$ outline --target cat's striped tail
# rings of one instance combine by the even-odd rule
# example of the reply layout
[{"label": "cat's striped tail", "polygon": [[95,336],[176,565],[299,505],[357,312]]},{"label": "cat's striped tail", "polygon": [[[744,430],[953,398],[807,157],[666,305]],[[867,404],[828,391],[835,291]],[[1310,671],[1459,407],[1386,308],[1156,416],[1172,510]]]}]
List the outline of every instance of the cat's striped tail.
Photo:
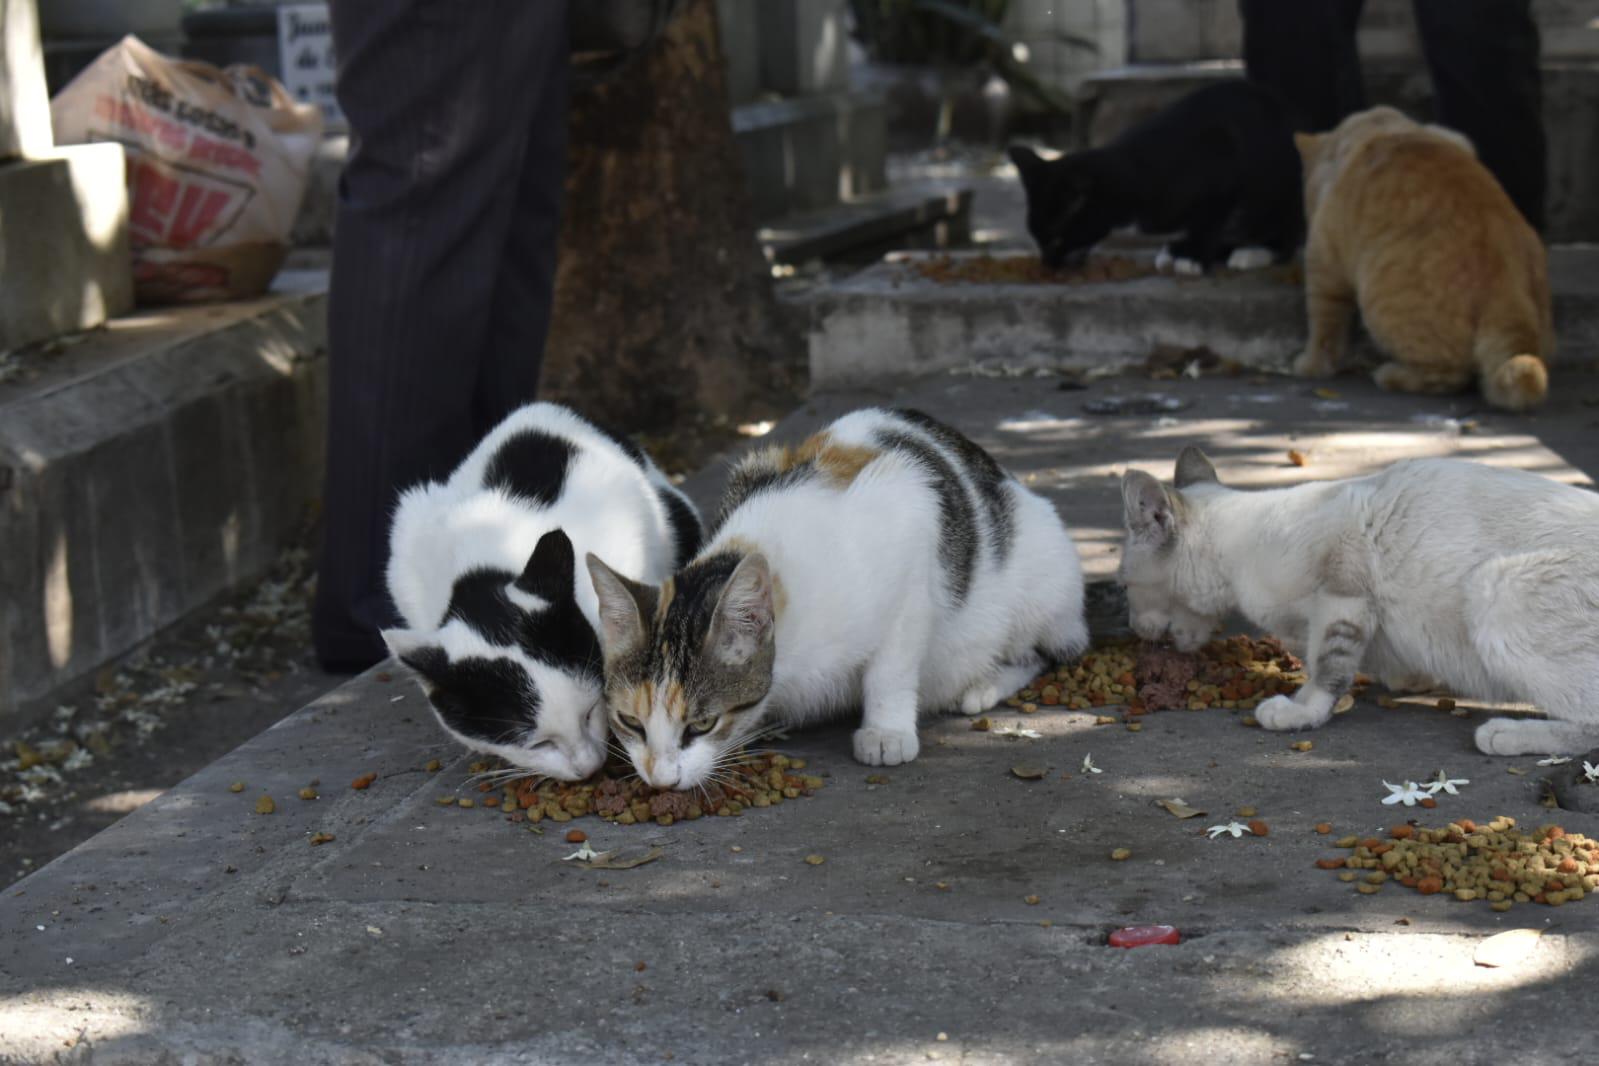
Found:
[{"label": "cat's striped tail", "polygon": [[1548,371],[1542,359],[1535,355],[1522,353],[1503,358],[1495,366],[1491,362],[1481,368],[1480,385],[1483,396],[1496,407],[1512,411],[1527,411],[1542,404],[1548,394]]}]

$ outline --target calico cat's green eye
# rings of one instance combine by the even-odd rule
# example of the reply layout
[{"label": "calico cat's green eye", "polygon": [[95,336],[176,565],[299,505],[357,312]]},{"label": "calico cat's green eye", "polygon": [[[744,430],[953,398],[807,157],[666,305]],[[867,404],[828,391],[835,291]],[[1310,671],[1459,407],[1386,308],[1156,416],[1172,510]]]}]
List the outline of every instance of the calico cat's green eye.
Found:
[{"label": "calico cat's green eye", "polygon": [[688,732],[695,735],[701,735],[713,729],[719,720],[719,716],[703,716],[687,723]]},{"label": "calico cat's green eye", "polygon": [[633,715],[625,713],[619,713],[618,717],[622,725],[633,730],[643,732],[643,725],[641,721]]}]

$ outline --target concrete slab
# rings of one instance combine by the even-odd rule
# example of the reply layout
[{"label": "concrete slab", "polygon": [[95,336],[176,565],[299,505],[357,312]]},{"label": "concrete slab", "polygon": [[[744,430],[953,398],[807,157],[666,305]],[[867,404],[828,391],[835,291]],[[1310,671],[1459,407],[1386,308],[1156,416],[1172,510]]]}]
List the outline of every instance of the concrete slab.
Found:
[{"label": "concrete slab", "polygon": [[131,310],[133,299],[124,150],[121,144],[106,143],[49,149],[37,157],[0,164],[0,353],[70,332],[94,328],[110,317]]},{"label": "concrete slab", "polygon": [[[1279,269],[1195,278],[1161,276],[1092,284],[951,284],[932,281],[912,268],[918,253],[905,253],[836,283],[810,298],[810,369],[814,388],[844,388],[898,375],[940,372],[975,362],[1063,370],[1101,369],[1141,363],[1156,346],[1204,347],[1248,367],[1285,370],[1306,340],[1302,286]],[[1588,362],[1599,356],[1599,292],[1592,283],[1599,270],[1599,248],[1569,245],[1551,251],[1551,278],[1561,361]]]},{"label": "concrete slab", "polygon": [[[475,793],[413,686],[376,669],[306,708],[0,896],[0,1060],[621,1063],[1201,1062],[1553,1062],[1589,1048],[1588,983],[1599,974],[1599,906],[1519,907],[1508,914],[1389,887],[1365,897],[1311,864],[1330,852],[1314,823],[1365,835],[1415,815],[1428,824],[1506,814],[1532,825],[1556,819],[1539,805],[1535,761],[1487,759],[1469,747],[1474,722],[1418,706],[1385,711],[1364,702],[1317,734],[1307,754],[1220,711],[1152,715],[1138,734],[1071,712],[1025,716],[1042,740],[1004,741],[949,718],[926,724],[923,758],[876,783],[850,758],[847,729],[807,730],[782,744],[828,780],[816,796],[738,817],[627,827],[580,820],[598,849],[662,846],[660,861],[623,872],[574,869],[557,831],[535,834],[491,811],[439,807],[436,797]],[[787,438],[862,402],[913,403],[970,431],[1060,504],[1100,574],[1115,470],[1128,461],[1163,471],[1182,441],[1205,440],[1227,477],[1252,484],[1353,472],[1411,453],[1468,453],[1586,484],[1599,463],[1593,428],[1599,377],[1565,371],[1549,411],[1530,419],[1486,414],[1462,433],[1462,407],[1382,395],[1362,380],[1337,381],[1336,409],[1293,381],[1120,379],[1062,392],[1054,379],[939,378],[816,399],[775,431]],[[1472,783],[1431,812],[1383,807],[1381,781],[1429,776],[1440,766]],[[1170,416],[1094,419],[1082,402],[1157,387],[1192,403]],[[1545,931],[1532,956],[1505,970],[1474,967],[1471,952],[1486,934],[1518,926]],[[1119,951],[1102,945],[1107,929],[1140,922],[1172,922],[1188,936],[1179,947]],[[1255,805],[1271,835],[1210,841],[1196,830]],[[1176,795],[1210,814],[1179,822],[1151,803]],[[1045,781],[1023,782],[1007,772],[1022,760],[1051,767]],[[1568,830],[1599,835],[1599,816],[1558,813]],[[1290,439],[1310,456],[1305,469],[1289,467],[1280,449]],[[690,484],[700,499],[715,491],[711,470]],[[276,814],[253,814],[259,795],[275,797]],[[368,771],[378,779],[362,792],[347,783]],[[320,800],[293,798],[316,779]],[[1088,753],[1104,773],[1080,772]]]},{"label": "concrete slab", "polygon": [[137,312],[52,353],[34,353],[0,390],[0,541],[8,546],[0,555],[0,717],[31,709],[55,686],[88,672],[238,583],[265,570],[319,494],[325,400],[325,271],[285,272],[275,293],[261,299],[221,305]]},{"label": "concrete slab", "polygon": [[970,243],[972,190],[949,182],[929,181],[898,185],[834,205],[775,220],[758,228],[757,237],[769,262],[780,264],[798,264],[817,259],[874,262],[890,249],[959,247]]}]

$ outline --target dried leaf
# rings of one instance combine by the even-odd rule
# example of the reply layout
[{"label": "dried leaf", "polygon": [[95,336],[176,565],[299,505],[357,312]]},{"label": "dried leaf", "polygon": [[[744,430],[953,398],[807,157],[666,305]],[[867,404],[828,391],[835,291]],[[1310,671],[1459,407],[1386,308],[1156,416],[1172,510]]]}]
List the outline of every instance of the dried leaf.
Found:
[{"label": "dried leaf", "polygon": [[1031,764],[1016,764],[1011,769],[1010,773],[1021,780],[1038,780],[1044,778],[1049,772],[1046,766]]},{"label": "dried leaf", "polygon": [[1542,929],[1523,928],[1510,930],[1491,936],[1479,943],[1474,953],[1474,960],[1477,965],[1487,967],[1502,967],[1512,965],[1528,957],[1535,949],[1542,935]]},{"label": "dried leaf", "polygon": [[1346,713],[1354,706],[1355,700],[1353,695],[1346,693],[1336,702],[1332,710],[1333,715],[1340,715]]},{"label": "dried leaf", "polygon": [[596,869],[622,870],[634,868],[657,860],[665,854],[665,849],[658,847],[653,847],[641,855],[626,856],[618,852],[600,852],[591,860],[583,864],[585,868]]},{"label": "dried leaf", "polygon": [[1164,809],[1175,817],[1182,819],[1203,816],[1206,812],[1189,806],[1180,797],[1156,801],[1156,805]]}]

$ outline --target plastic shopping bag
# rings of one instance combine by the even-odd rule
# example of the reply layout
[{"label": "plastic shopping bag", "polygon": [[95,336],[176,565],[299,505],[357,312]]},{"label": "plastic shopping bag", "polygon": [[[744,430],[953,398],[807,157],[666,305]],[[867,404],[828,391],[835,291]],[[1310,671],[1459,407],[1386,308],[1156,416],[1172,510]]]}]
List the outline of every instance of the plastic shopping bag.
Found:
[{"label": "plastic shopping bag", "polygon": [[136,298],[147,305],[253,296],[265,291],[288,253],[290,232],[307,185],[310,163],[323,129],[317,107],[295,103],[280,83],[255,67],[234,66],[221,70],[207,63],[166,58],[130,35],[104,53],[51,100],[52,120],[57,144],[117,141],[127,148],[131,238]]}]

